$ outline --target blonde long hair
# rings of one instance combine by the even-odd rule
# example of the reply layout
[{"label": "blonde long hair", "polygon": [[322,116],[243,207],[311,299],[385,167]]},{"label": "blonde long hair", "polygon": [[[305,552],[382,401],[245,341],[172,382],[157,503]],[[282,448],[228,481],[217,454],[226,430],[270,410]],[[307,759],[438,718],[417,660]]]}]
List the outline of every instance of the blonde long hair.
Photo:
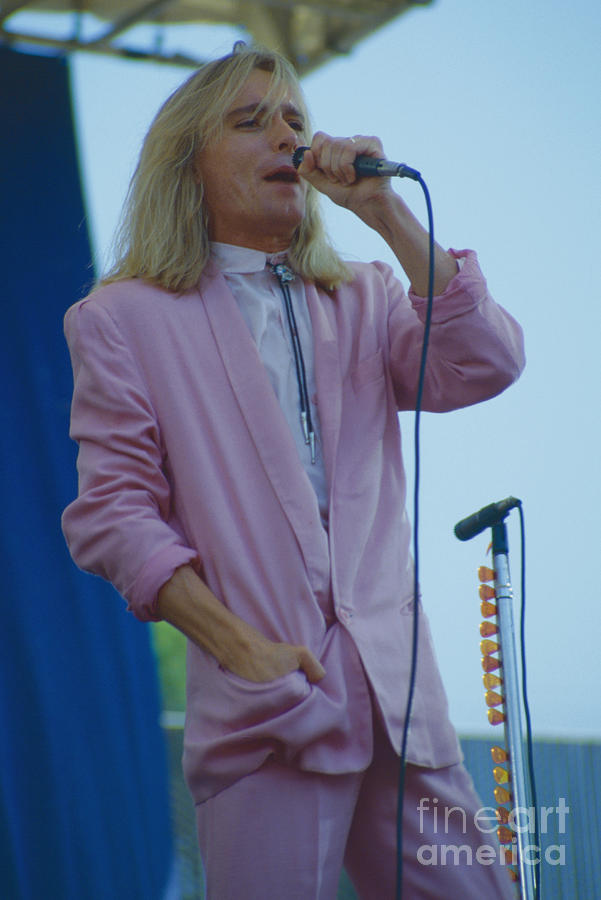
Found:
[{"label": "blonde long hair", "polygon": [[[207,212],[203,203],[204,190],[200,173],[195,168],[196,155],[210,140],[219,136],[230,102],[255,68],[272,72],[271,86],[265,102],[268,112],[277,106],[287,89],[293,87],[308,123],[308,116],[298,79],[291,65],[279,53],[238,43],[229,55],[203,66],[169,97],[158,112],[145,138],[138,163],[130,184],[120,225],[114,241],[115,262],[100,283],[108,283],[127,278],[141,278],[175,293],[185,292],[196,284],[207,264],[210,253]],[[330,290],[353,277],[352,272],[332,247],[326,235],[319,210],[318,192],[309,184],[304,218],[294,235],[289,254],[291,264],[302,277]]]}]

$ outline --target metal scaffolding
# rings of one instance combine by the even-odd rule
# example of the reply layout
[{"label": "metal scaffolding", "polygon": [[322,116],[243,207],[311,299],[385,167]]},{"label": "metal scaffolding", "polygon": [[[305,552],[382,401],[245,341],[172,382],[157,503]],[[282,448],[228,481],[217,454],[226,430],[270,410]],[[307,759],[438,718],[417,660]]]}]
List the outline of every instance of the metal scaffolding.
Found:
[{"label": "metal scaffolding", "polygon": [[[169,25],[194,24],[228,25],[240,29],[241,37],[280,51],[291,60],[300,74],[305,74],[337,56],[348,53],[365,37],[413,7],[429,5],[433,0],[299,0],[189,0],[153,0],[143,3],[138,0],[42,0],[31,2],[0,2],[0,41],[12,45],[40,45],[61,52],[86,51],[196,67],[205,60],[184,53],[163,51],[159,33]],[[21,29],[19,25],[21,12],[32,14],[50,13],[67,20],[67,34],[58,37],[49,29]],[[127,38],[132,29],[140,25],[155,26],[157,38],[148,49],[128,47]],[[97,23],[96,33],[92,36],[84,36],[83,21]]]}]

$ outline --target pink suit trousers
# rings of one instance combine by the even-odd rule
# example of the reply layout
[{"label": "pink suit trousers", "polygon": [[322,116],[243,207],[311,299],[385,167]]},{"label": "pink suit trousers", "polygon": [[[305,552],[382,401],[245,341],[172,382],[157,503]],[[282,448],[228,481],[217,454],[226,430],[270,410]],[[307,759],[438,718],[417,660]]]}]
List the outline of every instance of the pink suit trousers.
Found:
[{"label": "pink suit trousers", "polygon": [[[272,758],[259,769],[196,807],[200,849],[205,867],[207,900],[332,900],[336,898],[342,867],[346,868],[360,900],[394,900],[396,883],[396,818],[399,759],[380,725],[375,726],[374,757],[366,772],[337,775],[301,771]],[[403,900],[510,900],[515,896],[506,866],[501,860],[489,809],[482,804],[462,763],[434,770],[409,764],[406,769],[403,844]]]}]

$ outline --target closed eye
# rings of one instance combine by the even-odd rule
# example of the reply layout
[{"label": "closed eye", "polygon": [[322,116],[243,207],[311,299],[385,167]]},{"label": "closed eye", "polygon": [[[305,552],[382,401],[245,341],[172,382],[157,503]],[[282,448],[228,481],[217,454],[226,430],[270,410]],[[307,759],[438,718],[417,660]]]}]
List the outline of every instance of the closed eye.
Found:
[{"label": "closed eye", "polygon": [[[244,120],[236,124],[235,128],[242,129],[262,128],[263,122],[257,118],[252,119]],[[304,133],[304,123],[300,121],[293,121],[295,120],[286,122],[290,128],[298,133]]]},{"label": "closed eye", "polygon": [[236,124],[235,128],[246,128],[259,127],[261,123],[256,117],[252,119],[245,120]]}]

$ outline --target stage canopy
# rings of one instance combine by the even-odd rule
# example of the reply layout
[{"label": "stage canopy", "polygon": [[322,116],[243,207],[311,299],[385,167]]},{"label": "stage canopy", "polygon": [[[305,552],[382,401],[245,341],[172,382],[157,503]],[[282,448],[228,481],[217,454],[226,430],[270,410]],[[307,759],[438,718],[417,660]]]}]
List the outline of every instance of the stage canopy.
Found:
[{"label": "stage canopy", "polygon": [[[257,42],[283,52],[302,74],[341,54],[349,53],[360,40],[412,7],[428,5],[432,0],[293,0],[165,0],[144,3],[139,0],[86,0],[71,3],[66,0],[41,0],[29,3],[9,0],[0,7],[0,25],[5,41],[42,44],[67,51],[82,50],[121,55],[133,55],[127,44],[128,35],[134,27],[143,24],[161,26],[180,23],[223,24],[239,27]],[[20,26],[20,11],[29,13],[67,13],[64,34],[59,37],[48,28],[41,32]],[[153,49],[132,51],[134,56],[196,67],[203,60],[161,50],[159,36]],[[96,22],[95,34],[89,23]]]}]

